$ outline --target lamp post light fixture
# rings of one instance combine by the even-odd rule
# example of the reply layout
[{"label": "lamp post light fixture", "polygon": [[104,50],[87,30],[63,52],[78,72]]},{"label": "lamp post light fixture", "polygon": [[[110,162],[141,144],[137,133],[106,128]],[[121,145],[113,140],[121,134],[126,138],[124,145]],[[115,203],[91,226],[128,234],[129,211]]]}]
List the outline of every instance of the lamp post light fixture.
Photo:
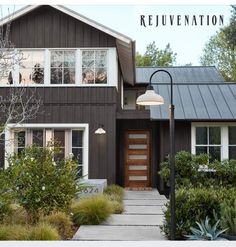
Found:
[{"label": "lamp post light fixture", "polygon": [[170,95],[169,116],[170,140],[170,153],[169,157],[170,171],[170,201],[171,213],[170,232],[170,236],[171,240],[175,240],[176,223],[175,222],[175,173],[174,142],[174,114],[173,93],[173,80],[171,75],[168,71],[161,69],[159,69],[152,73],[149,80],[149,84],[147,89],[145,93],[139,96],[136,101],[136,104],[141,105],[160,105],[164,104],[164,101],[162,97],[155,92],[152,86],[152,84],[159,84],[157,83],[153,83],[151,82],[154,75],[159,72],[163,72],[167,74],[170,78],[170,89],[171,93]]},{"label": "lamp post light fixture", "polygon": [[104,125],[100,124],[99,124],[98,128],[95,132],[95,134],[100,134],[98,135],[106,134],[106,131],[104,129]]}]

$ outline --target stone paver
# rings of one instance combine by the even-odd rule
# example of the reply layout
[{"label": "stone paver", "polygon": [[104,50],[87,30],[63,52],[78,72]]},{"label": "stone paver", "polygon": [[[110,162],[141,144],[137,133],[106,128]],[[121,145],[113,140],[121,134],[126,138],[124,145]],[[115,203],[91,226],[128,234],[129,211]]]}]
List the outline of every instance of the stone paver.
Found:
[{"label": "stone paver", "polygon": [[120,225],[129,226],[136,226],[134,225],[141,226],[157,226],[162,224],[163,220],[163,216],[161,215],[121,215],[113,214],[107,221],[102,224],[105,225],[117,225],[122,226]]},{"label": "stone paver", "polygon": [[163,214],[163,208],[165,207],[161,206],[125,206],[124,214],[133,214],[138,215],[136,214],[141,215],[139,214],[144,215],[156,215],[156,214],[158,215]]},{"label": "stone paver", "polygon": [[134,200],[123,200],[124,205],[133,206],[137,205],[136,206],[140,205],[138,206],[143,206],[147,205],[152,206],[156,205],[157,206],[164,206],[164,205],[167,201],[166,199],[154,200],[155,199],[150,200],[146,199],[148,200],[136,200],[132,199]]},{"label": "stone paver", "polygon": [[73,240],[88,241],[145,241],[166,240],[160,231],[159,225],[162,225],[163,219],[163,211],[164,205],[167,201],[166,197],[159,194],[157,190],[151,191],[125,191],[124,202],[123,200],[125,209],[123,214],[117,215],[113,215],[106,221],[99,225],[94,226],[94,225],[81,226],[73,238]]},{"label": "stone paver", "polygon": [[165,240],[165,239],[161,233],[159,227],[147,226],[106,226],[102,225],[96,226],[90,226],[92,225],[86,226],[85,225],[80,227],[73,240],[78,239],[76,240],[91,241],[142,241],[146,241]]}]

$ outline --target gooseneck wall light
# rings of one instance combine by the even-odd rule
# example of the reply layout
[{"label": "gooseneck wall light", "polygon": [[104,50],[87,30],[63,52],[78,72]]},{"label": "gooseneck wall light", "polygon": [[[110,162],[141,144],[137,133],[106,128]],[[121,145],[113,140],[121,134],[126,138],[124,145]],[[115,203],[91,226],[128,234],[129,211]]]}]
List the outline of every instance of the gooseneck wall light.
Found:
[{"label": "gooseneck wall light", "polygon": [[170,169],[170,199],[171,213],[170,232],[170,236],[171,240],[175,240],[176,223],[175,222],[175,172],[174,141],[174,114],[173,93],[173,82],[171,74],[167,71],[162,69],[159,69],[152,73],[149,80],[149,84],[147,89],[145,93],[139,96],[136,101],[136,104],[141,105],[147,105],[151,106],[156,105],[160,105],[164,104],[164,100],[162,96],[161,96],[155,92],[152,86],[152,84],[159,84],[157,83],[152,83],[152,79],[154,75],[160,72],[163,72],[167,74],[170,78],[170,88],[171,96],[170,94],[169,116],[170,138],[170,153],[169,157]]}]

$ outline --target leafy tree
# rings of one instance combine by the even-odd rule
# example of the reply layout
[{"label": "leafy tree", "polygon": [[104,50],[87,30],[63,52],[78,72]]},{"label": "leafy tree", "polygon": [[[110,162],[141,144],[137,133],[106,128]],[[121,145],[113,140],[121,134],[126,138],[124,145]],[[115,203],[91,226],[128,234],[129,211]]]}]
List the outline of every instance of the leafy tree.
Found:
[{"label": "leafy tree", "polygon": [[147,44],[146,51],[143,56],[141,54],[137,52],[136,55],[136,65],[139,66],[169,66],[173,65],[176,61],[176,53],[173,52],[169,44],[166,45],[165,49],[159,49],[156,45],[155,41],[153,41],[153,42],[148,45]]},{"label": "leafy tree", "polygon": [[210,38],[210,39],[206,44],[203,50],[203,54],[200,60],[202,65],[215,65],[219,70],[222,74],[226,81],[236,81],[236,6],[231,6],[233,7],[232,14],[229,25],[227,27],[223,28],[218,32]]}]

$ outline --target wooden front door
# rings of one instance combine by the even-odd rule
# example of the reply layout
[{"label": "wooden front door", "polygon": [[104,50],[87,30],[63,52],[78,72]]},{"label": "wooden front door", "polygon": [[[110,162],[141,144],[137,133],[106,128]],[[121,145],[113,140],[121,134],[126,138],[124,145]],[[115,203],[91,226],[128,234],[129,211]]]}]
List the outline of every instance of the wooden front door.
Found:
[{"label": "wooden front door", "polygon": [[125,187],[134,188],[141,188],[150,187],[151,182],[150,179],[150,131],[144,130],[134,130],[125,132],[125,160],[124,158],[125,166]]}]

